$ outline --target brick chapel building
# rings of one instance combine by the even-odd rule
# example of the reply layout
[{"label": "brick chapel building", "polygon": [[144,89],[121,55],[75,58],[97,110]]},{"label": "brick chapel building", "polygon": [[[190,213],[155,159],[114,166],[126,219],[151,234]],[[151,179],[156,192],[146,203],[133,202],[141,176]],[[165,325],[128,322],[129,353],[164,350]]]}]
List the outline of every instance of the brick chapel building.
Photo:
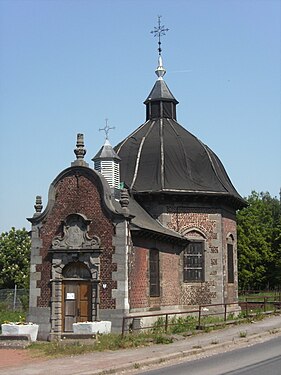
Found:
[{"label": "brick chapel building", "polygon": [[56,177],[50,186],[47,207],[42,211],[41,197],[36,197],[35,214],[29,220],[32,224],[32,236],[29,320],[39,324],[39,338],[47,339],[60,336],[66,332],[72,333],[72,323],[82,321],[111,320],[113,331],[120,333],[123,315],[156,311],[183,311],[202,304],[229,303],[238,303],[236,210],[244,207],[245,203],[232,184],[221,162],[214,152],[177,122],[176,109],[178,103],[163,79],[165,72],[160,54],[156,72],[158,79],[144,103],[146,107],[146,121],[113,149],[108,139],[93,159],[95,168],[90,167],[84,159],[85,153],[83,135],[77,136],[76,160]]}]

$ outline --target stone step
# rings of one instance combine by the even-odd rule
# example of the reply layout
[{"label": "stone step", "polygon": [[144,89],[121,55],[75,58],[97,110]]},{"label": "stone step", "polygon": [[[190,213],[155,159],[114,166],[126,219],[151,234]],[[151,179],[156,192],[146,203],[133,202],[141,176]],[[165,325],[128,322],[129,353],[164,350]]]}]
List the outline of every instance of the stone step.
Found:
[{"label": "stone step", "polygon": [[61,339],[79,340],[87,340],[85,339],[91,340],[96,339],[96,334],[82,334],[66,333],[62,333],[61,335]]},{"label": "stone step", "polygon": [[0,335],[0,348],[13,349],[22,349],[27,347],[31,344],[31,340],[30,335]]}]

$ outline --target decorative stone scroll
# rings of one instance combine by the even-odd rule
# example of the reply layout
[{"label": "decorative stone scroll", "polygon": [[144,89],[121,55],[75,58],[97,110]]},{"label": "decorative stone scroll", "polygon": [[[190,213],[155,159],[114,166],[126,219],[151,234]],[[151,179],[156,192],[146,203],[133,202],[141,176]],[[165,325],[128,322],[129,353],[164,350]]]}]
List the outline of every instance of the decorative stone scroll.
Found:
[{"label": "decorative stone scroll", "polygon": [[100,240],[98,236],[89,237],[88,232],[88,226],[90,221],[86,219],[81,215],[77,214],[69,215],[63,223],[63,236],[58,236],[53,239],[52,244],[52,249],[57,250],[62,250],[73,249],[77,250],[90,249],[96,249],[100,248]]}]

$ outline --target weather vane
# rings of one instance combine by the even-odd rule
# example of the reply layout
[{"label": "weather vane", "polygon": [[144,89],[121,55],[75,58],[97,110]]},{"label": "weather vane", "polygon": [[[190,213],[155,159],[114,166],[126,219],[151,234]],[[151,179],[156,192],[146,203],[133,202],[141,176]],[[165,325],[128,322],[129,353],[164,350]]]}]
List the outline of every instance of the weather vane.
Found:
[{"label": "weather vane", "polygon": [[100,128],[99,131],[103,131],[105,132],[106,140],[108,140],[108,137],[109,131],[115,129],[115,127],[109,127],[108,123],[108,119],[106,117],[105,122],[106,124],[104,128]]},{"label": "weather vane", "polygon": [[163,17],[159,15],[158,18],[158,27],[154,27],[154,30],[150,32],[152,33],[150,34],[154,34],[154,37],[158,37],[158,52],[160,57],[161,55],[162,50],[161,47],[161,36],[167,35],[166,34],[166,32],[170,30],[167,27],[166,30],[164,25],[161,25],[161,17]]}]

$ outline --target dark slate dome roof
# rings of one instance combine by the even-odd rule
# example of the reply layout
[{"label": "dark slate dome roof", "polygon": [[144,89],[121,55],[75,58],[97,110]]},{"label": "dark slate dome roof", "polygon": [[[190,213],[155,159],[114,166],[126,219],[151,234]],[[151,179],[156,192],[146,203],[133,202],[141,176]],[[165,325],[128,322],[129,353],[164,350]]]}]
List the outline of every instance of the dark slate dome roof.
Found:
[{"label": "dark slate dome roof", "polygon": [[145,102],[147,109],[147,121],[114,148],[121,160],[120,165],[121,180],[135,193],[166,193],[226,196],[234,198],[237,206],[244,206],[244,201],[235,189],[230,180],[220,160],[212,150],[184,128],[176,120],[176,107],[177,101],[168,88],[161,76],[157,81]]},{"label": "dark slate dome roof", "polygon": [[117,153],[121,159],[121,180],[125,182],[128,187],[134,191],[141,192],[175,191],[182,192],[206,192],[229,193],[233,195],[238,195],[229,178],[222,164],[216,155],[205,145],[193,135],[172,119],[164,118],[163,119],[149,120],[128,137],[116,147]]}]

